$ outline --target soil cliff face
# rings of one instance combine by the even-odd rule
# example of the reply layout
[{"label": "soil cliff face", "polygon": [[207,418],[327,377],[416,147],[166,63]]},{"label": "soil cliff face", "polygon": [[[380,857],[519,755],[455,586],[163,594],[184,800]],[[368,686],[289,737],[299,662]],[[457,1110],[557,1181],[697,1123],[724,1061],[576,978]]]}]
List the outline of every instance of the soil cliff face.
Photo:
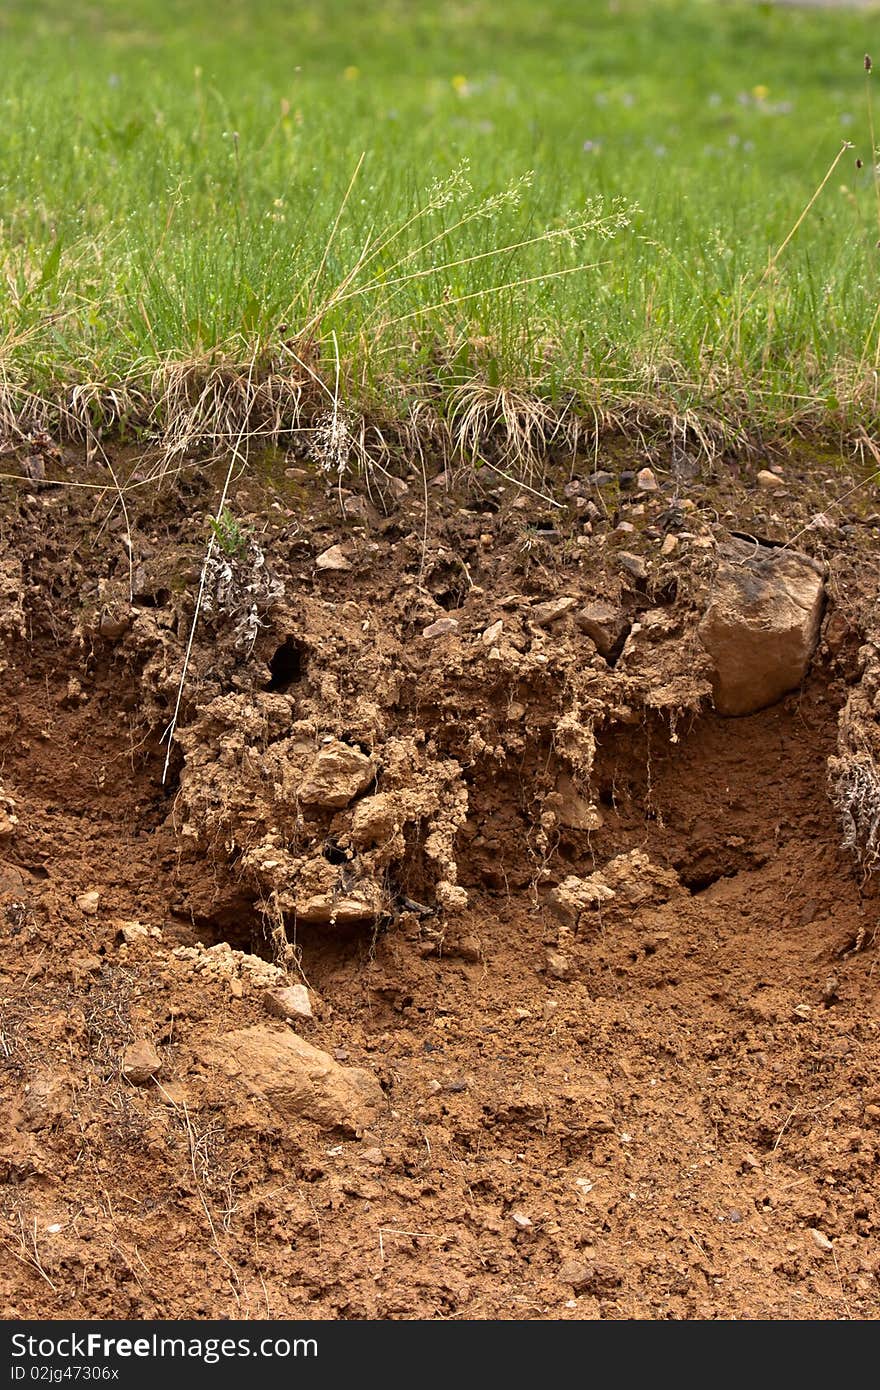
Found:
[{"label": "soil cliff face", "polygon": [[46,473],[60,484],[3,483],[0,618],[4,719],[0,776],[0,1238],[7,1253],[0,1284],[11,1312],[50,1317],[877,1317],[876,1242],[879,1109],[874,866],[878,837],[875,609],[878,571],[872,483],[856,488],[840,463],[787,458],[772,489],[755,486],[755,468],[577,459],[530,492],[493,476],[379,476],[343,487],[291,461],[258,459],[234,485],[235,525],[224,522],[203,566],[218,478],[203,465],[155,479],[148,458],[119,455],[125,511],[71,453]]}]

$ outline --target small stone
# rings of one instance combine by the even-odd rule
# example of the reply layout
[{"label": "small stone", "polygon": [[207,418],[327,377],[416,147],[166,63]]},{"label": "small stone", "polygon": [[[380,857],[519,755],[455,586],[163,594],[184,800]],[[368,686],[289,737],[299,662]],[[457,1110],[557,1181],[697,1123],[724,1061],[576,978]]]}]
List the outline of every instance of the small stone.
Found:
[{"label": "small stone", "polygon": [[533,1223],[527,1215],[514,1210],[511,1214],[511,1219],[519,1229],[524,1230],[531,1228]]},{"label": "small stone", "polygon": [[762,470],[757,473],[756,479],[757,485],[763,489],[772,490],[779,489],[785,486],[784,480],[776,474],[768,470]]},{"label": "small stone", "polygon": [[111,643],[118,641],[130,629],[132,620],[129,615],[114,615],[106,612],[101,615],[98,627],[100,636]]},{"label": "small stone", "polygon": [[631,522],[625,521],[621,521],[615,529],[618,532],[629,534],[635,532],[635,527]]},{"label": "small stone", "polygon": [[577,624],[593,642],[601,655],[607,658],[618,643],[622,641],[623,636],[627,629],[627,620],[623,612],[600,599],[581,608],[576,616]]},{"label": "small stone", "polygon": [[312,1019],[313,1012],[308,989],[301,983],[265,991],[263,998],[264,1006],[269,1013],[282,1018]]},{"label": "small stone", "polygon": [[559,1005],[557,1000],[552,998],[545,1001],[542,1012],[544,1021],[547,1022],[551,1021],[558,1009]]},{"label": "small stone", "polygon": [[327,571],[346,571],[352,568],[351,563],[345,554],[341,546],[337,544],[329,548],[318,556],[315,563],[317,569]]},{"label": "small stone", "polygon": [[540,627],[546,627],[570,610],[578,601],[572,596],[563,596],[537,604],[531,610],[529,614],[530,620]]},{"label": "small stone", "polygon": [[812,1010],[810,1006],[805,1004],[799,1004],[794,1007],[792,1011],[792,1020],[796,1022],[801,1022],[808,1021],[812,1015]]},{"label": "small stone", "polygon": [[90,890],[76,897],[75,901],[78,908],[86,915],[93,916],[97,913],[100,901],[100,894],[98,890]]},{"label": "small stone", "polygon": [[653,472],[648,466],[639,471],[636,481],[639,490],[645,492],[652,492],[658,490],[658,484],[655,476]]},{"label": "small stone", "polygon": [[533,1015],[529,1009],[522,1007],[517,1007],[514,1011],[514,1016],[518,1022],[529,1020]]},{"label": "small stone", "polygon": [[122,1069],[123,1076],[133,1085],[146,1085],[161,1069],[162,1060],[153,1044],[145,1039],[139,1039],[128,1046],[123,1054]]},{"label": "small stone", "polygon": [[618,483],[621,489],[626,490],[631,489],[635,482],[636,478],[636,474],[634,470],[622,470],[618,476]]},{"label": "small stone", "polygon": [[827,976],[824,983],[822,991],[822,998],[826,1006],[830,1006],[838,1000],[839,980],[837,976],[832,973]]},{"label": "small stone", "polygon": [[591,1266],[583,1262],[572,1259],[564,1261],[560,1267],[557,1276],[560,1282],[570,1285],[575,1293],[580,1292],[588,1286],[592,1279],[593,1271]]},{"label": "small stone", "polygon": [[232,997],[238,999],[243,998],[244,988],[241,980],[234,978],[230,981],[229,988],[229,992]]},{"label": "small stone", "polygon": [[503,620],[499,619],[484,630],[481,637],[482,642],[488,646],[493,646],[500,636],[503,629]]},{"label": "small stone", "polygon": [[816,1228],[809,1228],[809,1233],[816,1248],[823,1253],[831,1253],[833,1250],[833,1243],[822,1231]]},{"label": "small stone", "polygon": [[571,979],[573,971],[572,963],[569,957],[563,953],[549,950],[546,955],[546,971],[551,978],[561,981],[566,981]]},{"label": "small stone", "polygon": [[384,1166],[385,1162],[385,1155],[379,1147],[372,1146],[362,1150],[361,1157],[364,1161],[374,1166],[379,1167]]},{"label": "small stone", "polygon": [[171,1081],[157,1082],[157,1092],[159,1100],[163,1103],[174,1108],[186,1108],[189,1104],[189,1097],[184,1087],[179,1083]]},{"label": "small stone", "polygon": [[615,481],[614,475],[610,472],[605,470],[598,470],[590,476],[588,481],[596,488],[601,488],[607,486]]},{"label": "small stone", "polygon": [[467,963],[478,964],[483,958],[482,944],[477,936],[466,935],[459,939],[454,949],[454,953]]},{"label": "small stone", "polygon": [[458,620],[450,617],[444,617],[427,626],[421,634],[423,638],[432,638],[457,631],[459,625]]},{"label": "small stone", "polygon": [[127,921],[120,924],[120,932],[125,943],[131,945],[148,939],[149,935],[149,929],[144,925],[135,921]]},{"label": "small stone", "polygon": [[618,565],[639,582],[647,579],[648,572],[646,564],[642,557],[627,551],[620,551],[617,557]]},{"label": "small stone", "polygon": [[675,535],[667,534],[661,547],[661,555],[665,557],[672,555],[678,549],[678,539]]}]

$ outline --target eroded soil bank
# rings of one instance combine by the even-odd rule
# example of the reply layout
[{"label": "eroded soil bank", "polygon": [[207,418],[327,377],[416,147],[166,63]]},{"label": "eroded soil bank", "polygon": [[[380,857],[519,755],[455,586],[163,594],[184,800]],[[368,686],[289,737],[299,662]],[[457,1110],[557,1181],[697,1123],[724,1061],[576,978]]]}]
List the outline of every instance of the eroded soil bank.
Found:
[{"label": "eroded soil bank", "polygon": [[[163,766],[221,473],[197,464],[156,482],[149,457],[113,456],[126,495],[45,484],[107,477],[40,439],[5,456],[29,482],[2,484],[2,800],[0,804],[0,1290],[7,1315],[44,1317],[611,1318],[875,1318],[880,1312],[877,1245],[880,1088],[876,927],[873,625],[878,579],[876,493],[850,462],[789,456],[757,485],[758,463],[705,465],[609,455],[552,467],[533,493],[484,470],[465,479],[411,469],[339,486],[300,458],[255,459],[236,479],[203,597],[164,785]],[[725,564],[754,565],[781,548],[808,556],[821,583],[821,635],[802,682],[768,707],[732,718],[716,713],[717,680],[700,630]]]}]

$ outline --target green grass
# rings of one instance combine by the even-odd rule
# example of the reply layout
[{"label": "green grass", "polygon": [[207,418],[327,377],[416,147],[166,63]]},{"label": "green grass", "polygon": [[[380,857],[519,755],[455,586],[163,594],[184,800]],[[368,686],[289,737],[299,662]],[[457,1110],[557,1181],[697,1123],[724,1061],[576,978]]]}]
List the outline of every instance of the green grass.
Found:
[{"label": "green grass", "polygon": [[[493,0],[326,0],[308,5],[289,0],[9,0],[0,16],[2,140],[0,159],[1,296],[7,416],[28,414],[28,395],[104,426],[132,420],[180,432],[209,409],[235,424],[239,404],[273,376],[275,419],[291,423],[298,380],[315,410],[339,392],[348,412],[391,421],[429,414],[470,428],[473,447],[498,410],[541,429],[558,417],[685,418],[708,433],[859,426],[878,422],[878,220],[862,59],[880,35],[880,16],[735,4]],[[790,243],[769,266],[846,139],[854,141]],[[214,365],[212,390],[197,398]]]}]

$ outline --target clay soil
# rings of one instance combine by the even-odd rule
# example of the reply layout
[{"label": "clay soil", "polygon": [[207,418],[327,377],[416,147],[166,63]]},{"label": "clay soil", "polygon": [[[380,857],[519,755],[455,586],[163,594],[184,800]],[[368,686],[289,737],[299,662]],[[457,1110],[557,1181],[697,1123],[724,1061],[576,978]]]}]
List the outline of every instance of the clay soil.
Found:
[{"label": "clay soil", "polygon": [[[877,591],[876,490],[850,459],[782,456],[779,490],[756,488],[757,462],[653,457],[658,491],[640,491],[632,475],[649,460],[619,450],[550,465],[531,493],[485,469],[466,477],[409,467],[339,485],[303,457],[254,458],[233,480],[234,516],[207,584],[164,784],[163,764],[209,529],[225,470],[196,461],[156,479],[149,455],[110,451],[127,496],[66,485],[107,480],[101,463],[41,441],[6,451],[6,468],[36,481],[1,484],[0,975],[0,1303],[7,1318],[870,1319],[880,1314],[880,1006],[876,878],[845,847],[828,761],[838,750],[840,713],[861,679]],[[795,546],[827,566],[824,634],[803,686],[747,718],[718,718],[695,628],[710,591],[717,546],[733,532]],[[291,1029],[345,1068],[362,1068],[381,1085],[382,1103],[367,1126],[292,1115],[211,1057],[217,1040],[242,1030],[285,1033]],[[353,782],[303,808],[303,759],[343,748]],[[586,911],[566,911],[559,885],[603,871],[616,896]],[[268,988],[306,984],[314,1017],[290,1022],[266,1011]],[[124,1063],[132,1043],[152,1044],[162,1069],[136,1084]],[[603,656],[581,616],[604,603],[613,639]]]}]

